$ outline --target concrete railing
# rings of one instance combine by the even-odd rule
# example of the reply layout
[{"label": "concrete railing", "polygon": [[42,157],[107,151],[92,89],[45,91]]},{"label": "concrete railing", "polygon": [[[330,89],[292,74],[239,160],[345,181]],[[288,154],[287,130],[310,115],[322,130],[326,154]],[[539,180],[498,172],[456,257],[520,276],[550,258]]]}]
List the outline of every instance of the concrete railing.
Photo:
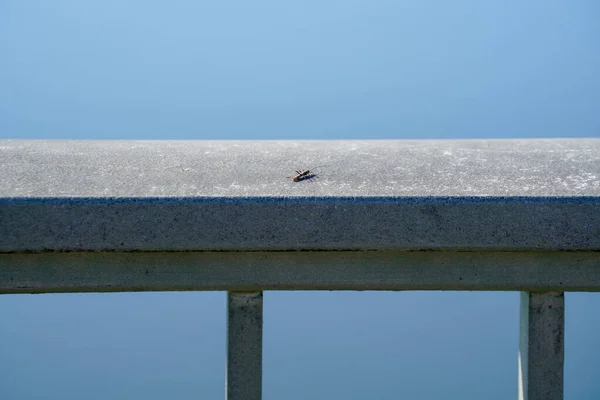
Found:
[{"label": "concrete railing", "polygon": [[[559,399],[563,398],[564,330],[564,291],[600,291],[600,140],[372,141],[253,141],[241,142],[199,141],[0,141],[0,293],[228,290],[227,399],[261,399],[262,376],[262,291],[267,290],[484,290],[521,291],[520,347],[518,353],[519,399]],[[293,182],[297,170],[312,170],[307,179]]]}]

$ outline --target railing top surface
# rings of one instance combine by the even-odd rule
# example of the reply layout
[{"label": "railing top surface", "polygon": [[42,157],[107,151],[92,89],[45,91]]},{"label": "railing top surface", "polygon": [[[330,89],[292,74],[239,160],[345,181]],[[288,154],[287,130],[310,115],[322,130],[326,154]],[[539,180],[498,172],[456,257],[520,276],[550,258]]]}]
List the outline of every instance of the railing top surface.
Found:
[{"label": "railing top surface", "polygon": [[[216,251],[357,250],[405,251],[422,250],[494,251],[600,250],[600,139],[561,140],[295,141],[42,141],[0,140],[0,252],[78,251]],[[313,169],[319,173],[318,178],[293,183],[294,170]]]},{"label": "railing top surface", "polygon": [[[600,139],[531,139],[527,140],[419,140],[337,141],[122,141],[0,140],[0,198],[57,198],[94,197],[98,198],[215,197],[500,197],[561,197],[600,196]],[[295,170],[314,170],[319,173],[317,179],[294,183],[289,177],[295,175]]]}]

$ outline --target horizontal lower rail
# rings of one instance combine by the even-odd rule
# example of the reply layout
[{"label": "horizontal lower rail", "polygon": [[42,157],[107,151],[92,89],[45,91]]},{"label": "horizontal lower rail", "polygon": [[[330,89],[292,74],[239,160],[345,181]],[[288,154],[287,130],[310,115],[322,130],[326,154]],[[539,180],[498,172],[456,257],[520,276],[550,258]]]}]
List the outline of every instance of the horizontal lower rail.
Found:
[{"label": "horizontal lower rail", "polygon": [[143,252],[139,253],[70,253],[0,254],[0,293],[118,292],[139,291],[209,291],[214,290],[255,292],[265,290],[458,290],[556,292],[575,291],[600,291],[600,252],[189,252],[155,253]]}]

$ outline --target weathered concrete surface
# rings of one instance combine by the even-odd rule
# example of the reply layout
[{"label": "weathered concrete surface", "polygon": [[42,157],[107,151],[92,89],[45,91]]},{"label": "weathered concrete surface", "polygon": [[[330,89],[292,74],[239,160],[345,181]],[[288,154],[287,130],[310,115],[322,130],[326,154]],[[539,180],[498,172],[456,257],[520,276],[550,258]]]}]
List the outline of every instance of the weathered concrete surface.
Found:
[{"label": "weathered concrete surface", "polygon": [[[568,140],[346,141],[249,141],[245,142],[115,141],[0,141],[0,252],[51,251],[371,250],[600,250],[600,139]],[[314,168],[322,173],[315,179],[295,183],[289,178],[297,169]]]},{"label": "weathered concrete surface", "polygon": [[[536,140],[425,140],[331,141],[53,141],[0,140],[0,197],[54,198],[89,197],[111,198],[186,197],[372,197],[433,197],[510,196],[563,197],[600,196],[600,139]],[[287,178],[297,169],[314,169],[322,171],[318,180],[297,184]]]},{"label": "weathered concrete surface", "polygon": [[521,299],[519,366],[519,379],[518,383],[519,393],[519,400],[563,400],[564,372],[564,293],[539,293],[521,292]]},{"label": "weathered concrete surface", "polygon": [[220,250],[237,251],[260,250],[569,250],[600,250],[600,199],[509,199],[487,198],[482,199],[378,198],[290,199],[223,199],[127,199],[105,200],[67,199],[50,200],[46,199],[0,200],[0,252],[45,251],[193,251]]},{"label": "weathered concrete surface", "polygon": [[262,396],[262,338],[263,316],[263,292],[244,293],[238,292],[228,294],[227,355],[226,400],[260,400]]},{"label": "weathered concrete surface", "polygon": [[558,291],[600,291],[600,252],[335,252],[254,252],[86,253],[49,253],[29,254],[17,253],[0,255],[0,293],[102,292],[143,291],[225,290],[232,291],[293,290],[451,290]]}]

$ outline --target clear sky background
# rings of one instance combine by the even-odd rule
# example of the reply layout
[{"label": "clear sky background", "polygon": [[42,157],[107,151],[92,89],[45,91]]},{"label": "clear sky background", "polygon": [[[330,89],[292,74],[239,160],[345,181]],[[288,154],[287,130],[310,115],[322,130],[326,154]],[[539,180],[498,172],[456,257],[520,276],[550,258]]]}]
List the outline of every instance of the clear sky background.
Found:
[{"label": "clear sky background", "polygon": [[[600,137],[600,2],[540,0],[450,1],[190,1],[0,1],[0,138],[59,139],[321,139]],[[322,292],[265,293],[264,399],[467,398],[514,399],[517,391],[518,293],[416,292],[384,293]],[[147,293],[143,294],[24,295],[0,296],[0,399],[164,399],[223,398],[225,374],[225,293]],[[594,294],[567,294],[566,359],[566,399],[600,399],[600,297]]]}]

